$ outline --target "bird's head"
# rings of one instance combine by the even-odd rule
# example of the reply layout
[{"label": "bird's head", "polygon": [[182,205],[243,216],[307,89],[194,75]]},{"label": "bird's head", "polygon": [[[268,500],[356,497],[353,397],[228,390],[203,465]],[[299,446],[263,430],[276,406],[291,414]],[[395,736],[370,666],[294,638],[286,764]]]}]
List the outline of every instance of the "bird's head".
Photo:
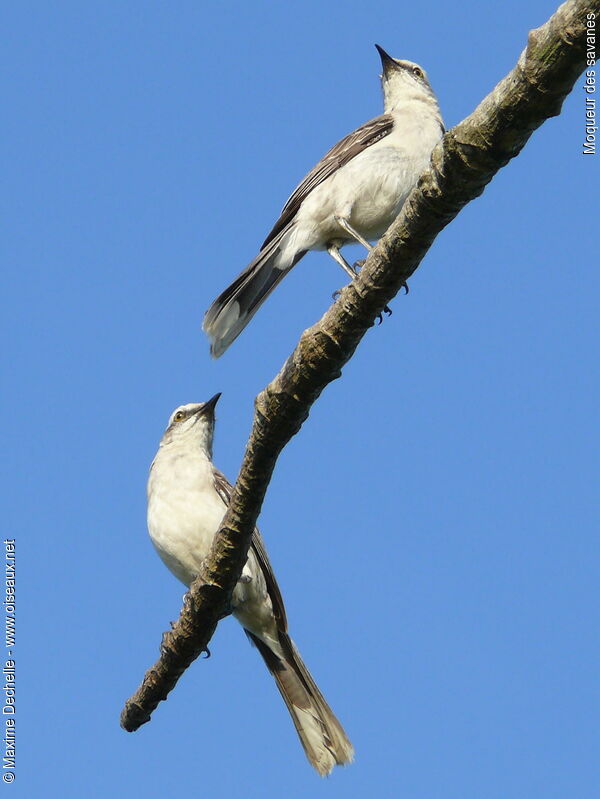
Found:
[{"label": "bird's head", "polygon": [[171,415],[168,425],[161,441],[161,446],[169,445],[186,444],[190,443],[204,450],[211,459],[212,455],[212,448],[215,420],[215,407],[222,394],[218,393],[205,403],[191,403],[177,407]]},{"label": "bird's head", "polygon": [[410,61],[392,58],[378,45],[374,45],[379,53],[382,63],[382,70],[381,79],[384,98],[384,109],[387,114],[403,104],[413,101],[432,101],[437,109],[437,100],[430,85],[425,70],[417,64]]}]

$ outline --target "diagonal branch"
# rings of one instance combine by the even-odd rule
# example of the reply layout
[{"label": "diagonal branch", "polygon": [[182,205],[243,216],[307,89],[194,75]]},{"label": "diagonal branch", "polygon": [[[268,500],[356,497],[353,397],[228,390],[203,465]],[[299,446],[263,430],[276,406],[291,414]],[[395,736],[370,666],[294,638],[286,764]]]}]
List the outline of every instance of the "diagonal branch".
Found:
[{"label": "diagonal branch", "polygon": [[207,646],[219,620],[228,613],[230,597],[244,565],[255,524],[279,453],[307,419],[311,405],[330,382],[336,379],[376,317],[418,267],[437,234],[472,200],[480,195],[497,171],[520,152],[534,130],[550,117],[559,115],[563,101],[586,65],[587,14],[600,15],[600,0],[567,0],[545,25],[529,33],[527,46],[514,68],[467,118],[448,133],[433,152],[431,165],[407,200],[400,215],[369,256],[359,274],[317,324],[303,333],[297,346],[277,376],[256,398],[253,428],[229,506],[204,568],[186,595],[180,618],[163,637],[159,661],[148,671],[140,688],[127,702],[121,715],[121,725],[130,732],[147,722],[160,701],[165,699],[185,669]]}]

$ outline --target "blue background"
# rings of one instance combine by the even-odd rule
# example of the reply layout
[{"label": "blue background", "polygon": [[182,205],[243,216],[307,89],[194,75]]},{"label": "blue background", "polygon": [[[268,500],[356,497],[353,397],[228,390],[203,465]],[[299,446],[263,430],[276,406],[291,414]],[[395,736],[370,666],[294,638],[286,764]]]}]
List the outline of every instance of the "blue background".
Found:
[{"label": "blue background", "polygon": [[370,330],[344,374],[320,398],[301,432],[283,452],[259,520],[287,605],[292,635],[356,747],[356,763],[322,781],[310,770],[271,678],[233,619],[219,625],[209,660],[196,661],[146,726],[131,735],[119,729],[119,710],[157,656],[161,634],[178,615],[183,589],[159,562],[145,531],[145,486],[148,468],[172,408],[220,392],[215,462],[234,480],[249,431],[254,397],[278,371],[302,331],[321,316],[345,278],[326,254],[311,254],[293,271],[221,360],[212,362],[199,323],[210,302],[252,258],[290,191],[331,144],[381,110],[376,43],[427,68],[448,128],[463,119],[514,65],[530,29],[544,23],[556,7],[550,2],[400,4],[308,1],[301,3],[18,3],[4,9],[3,87],[5,176],[2,203],[5,301],[2,315],[6,384],[3,399],[4,534],[18,541],[18,770],[13,795],[76,797],[136,796],[323,797],[405,796],[429,799],[588,798],[597,795],[597,605],[598,359],[597,156],[583,156],[584,98],[581,79],[562,109],[439,238],[384,325]]}]

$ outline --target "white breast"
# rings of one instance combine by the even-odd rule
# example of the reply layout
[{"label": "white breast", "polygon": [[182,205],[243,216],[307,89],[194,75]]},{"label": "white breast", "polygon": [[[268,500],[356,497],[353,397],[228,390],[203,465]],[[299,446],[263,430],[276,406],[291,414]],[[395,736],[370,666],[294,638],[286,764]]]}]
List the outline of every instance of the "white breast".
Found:
[{"label": "white breast", "polygon": [[226,508],[214,488],[210,462],[200,453],[192,455],[160,450],[151,470],[148,486],[148,527],[151,538],[160,556],[171,571],[188,586],[192,582],[209,550]]},{"label": "white breast", "polygon": [[[212,464],[202,452],[161,448],[152,466],[148,484],[148,527],[151,539],[160,557],[173,574],[188,587],[198,574],[202,563],[209,551],[226,509],[225,504],[215,489]],[[277,639],[276,626],[264,576],[252,550],[232,597],[232,612],[244,626],[262,637]]]},{"label": "white breast", "polygon": [[368,240],[374,241],[382,235],[396,217],[410,192],[429,162],[431,151],[442,134],[438,118],[413,119],[401,117],[397,122],[393,132],[359,154],[312,191],[302,204],[297,216],[297,234],[302,240],[294,244],[299,249],[323,249],[332,239],[348,240],[348,235],[341,231],[335,220],[336,215],[348,219],[351,225]]}]

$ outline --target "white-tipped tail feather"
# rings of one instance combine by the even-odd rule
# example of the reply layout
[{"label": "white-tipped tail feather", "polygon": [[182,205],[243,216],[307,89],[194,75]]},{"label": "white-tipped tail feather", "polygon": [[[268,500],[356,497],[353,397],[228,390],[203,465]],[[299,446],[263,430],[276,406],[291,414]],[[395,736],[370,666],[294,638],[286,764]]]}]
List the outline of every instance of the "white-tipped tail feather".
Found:
[{"label": "white-tipped tail feather", "polygon": [[304,254],[302,253],[291,259],[282,258],[282,249],[285,244],[283,240],[289,232],[289,227],[279,232],[262,250],[258,255],[235,280],[212,304],[205,314],[202,327],[211,341],[211,355],[217,359],[240,334],[266,299],[282,279]]},{"label": "white-tipped tail feather", "polygon": [[293,642],[286,633],[278,633],[283,657],[278,656],[265,642],[246,630],[248,636],[258,649],[273,677],[289,711],[308,760],[321,776],[327,776],[336,765],[343,765],[352,762],[354,755],[354,750],[340,723],[327,703],[310,674]]}]

